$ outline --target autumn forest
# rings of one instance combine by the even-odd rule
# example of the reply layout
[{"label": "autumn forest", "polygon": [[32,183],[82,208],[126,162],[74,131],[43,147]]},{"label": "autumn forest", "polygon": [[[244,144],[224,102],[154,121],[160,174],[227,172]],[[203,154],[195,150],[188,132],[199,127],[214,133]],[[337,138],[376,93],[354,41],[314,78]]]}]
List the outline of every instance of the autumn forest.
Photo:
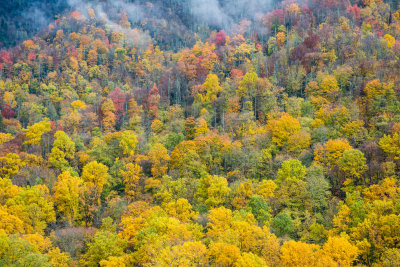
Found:
[{"label": "autumn forest", "polygon": [[396,0],[184,0],[53,1],[18,0],[0,8],[0,266],[97,266],[108,267],[141,266],[228,266],[235,267],[302,266],[400,266],[400,2]]}]

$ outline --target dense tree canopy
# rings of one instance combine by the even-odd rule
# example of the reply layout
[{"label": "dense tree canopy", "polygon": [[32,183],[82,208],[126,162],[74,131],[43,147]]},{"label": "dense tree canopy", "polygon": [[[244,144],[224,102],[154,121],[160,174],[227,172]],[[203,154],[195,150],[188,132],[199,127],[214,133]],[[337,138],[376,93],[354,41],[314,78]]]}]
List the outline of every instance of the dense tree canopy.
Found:
[{"label": "dense tree canopy", "polygon": [[[400,184],[399,180],[400,156],[400,15],[397,1],[354,0],[350,1],[272,1],[268,8],[260,1],[250,1],[246,8],[238,1],[215,1],[217,6],[207,6],[207,13],[188,4],[195,1],[118,1],[106,11],[90,1],[82,8],[63,12],[37,35],[10,43],[21,43],[0,53],[0,266],[13,266],[398,266],[400,256]],[[5,23],[0,15],[0,28]]]}]

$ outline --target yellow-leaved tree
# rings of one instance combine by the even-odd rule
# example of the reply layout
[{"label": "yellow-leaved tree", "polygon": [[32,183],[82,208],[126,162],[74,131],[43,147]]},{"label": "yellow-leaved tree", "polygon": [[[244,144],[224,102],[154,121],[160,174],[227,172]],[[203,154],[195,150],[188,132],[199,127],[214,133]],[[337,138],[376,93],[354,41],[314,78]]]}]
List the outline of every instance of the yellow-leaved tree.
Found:
[{"label": "yellow-leaved tree", "polygon": [[25,134],[25,139],[24,144],[33,145],[39,145],[41,141],[42,135],[51,131],[51,126],[50,122],[46,117],[45,119],[40,122],[39,122],[27,127],[28,128],[22,130]]},{"label": "yellow-leaved tree", "polygon": [[24,228],[26,233],[40,233],[42,234],[48,223],[55,221],[55,215],[53,202],[50,201],[50,196],[48,188],[44,185],[38,185],[30,187],[29,186],[19,191],[18,195],[15,196],[7,201],[7,205],[9,213],[19,218],[23,223]]},{"label": "yellow-leaved tree", "polygon": [[301,127],[299,122],[297,119],[286,113],[284,113],[280,118],[276,119],[272,119],[268,121],[267,125],[267,129],[270,133],[272,140],[273,143],[280,147],[284,146],[288,141],[290,136],[291,136],[297,133],[301,130]]},{"label": "yellow-leaved tree", "polygon": [[108,173],[108,167],[96,161],[93,161],[84,166],[81,176],[84,182],[80,192],[80,201],[82,205],[83,216],[85,221],[85,225],[87,226],[91,224],[95,218],[98,212],[100,205],[100,197],[103,190],[103,187],[107,182],[109,176]]},{"label": "yellow-leaved tree", "polygon": [[96,161],[93,161],[84,166],[82,173],[82,178],[86,185],[92,185],[99,189],[100,191],[104,188],[102,187],[107,183],[108,173],[108,167]]},{"label": "yellow-leaved tree", "polygon": [[12,153],[8,153],[8,154],[2,157],[0,157],[0,178],[11,178],[13,175],[17,174],[20,169],[24,166],[24,161],[23,163],[18,155],[19,154]]},{"label": "yellow-leaved tree", "polygon": [[192,206],[187,199],[182,198],[178,199],[179,200],[169,202],[164,204],[164,209],[170,217],[171,216],[172,216],[184,222],[188,222],[192,219],[196,217],[196,215],[197,215],[195,211],[193,211]]},{"label": "yellow-leaved tree", "polygon": [[72,226],[75,221],[79,219],[79,196],[81,188],[83,184],[83,180],[81,178],[73,176],[67,171],[60,174],[57,179],[56,183],[53,189],[54,191],[54,199],[57,209],[61,216],[65,217],[65,221]]},{"label": "yellow-leaved tree", "polygon": [[104,132],[110,132],[114,130],[114,128],[116,121],[116,116],[114,112],[116,111],[113,103],[111,99],[106,99],[102,105],[101,108],[102,113],[103,117],[102,121]]},{"label": "yellow-leaved tree", "polygon": [[168,151],[162,144],[156,143],[151,150],[148,155],[152,163],[151,174],[152,172],[153,177],[158,178],[160,178],[166,174],[168,170],[168,166],[170,159],[170,155],[169,157]]},{"label": "yellow-leaved tree", "polygon": [[121,174],[125,185],[125,193],[127,197],[131,200],[134,200],[137,194],[137,189],[139,182],[140,178],[142,175],[142,168],[138,165],[133,163],[129,163],[125,165],[125,170],[121,170]]},{"label": "yellow-leaved tree", "polygon": [[2,144],[7,142],[13,139],[13,136],[11,134],[7,133],[0,133],[0,145],[2,145]]},{"label": "yellow-leaved tree", "polygon": [[71,160],[74,158],[75,150],[75,143],[71,139],[65,132],[61,131],[57,131],[54,137],[56,138],[53,144],[53,147],[49,155],[49,162],[50,166],[54,167],[62,171],[66,171],[70,166],[69,160]]},{"label": "yellow-leaved tree", "polygon": [[395,133],[392,135],[383,135],[385,136],[381,138],[379,142],[379,145],[385,153],[387,153],[389,156],[394,158],[395,159],[400,159],[400,135],[399,133]]},{"label": "yellow-leaved tree", "polygon": [[209,207],[215,207],[221,204],[225,201],[231,190],[228,186],[228,182],[227,182],[226,178],[220,176],[214,175],[204,175],[200,180],[197,189],[196,196],[202,201]]},{"label": "yellow-leaved tree", "polygon": [[314,160],[318,163],[320,163],[328,167],[332,167],[337,165],[338,163],[339,157],[340,159],[343,155],[344,151],[348,150],[352,148],[347,139],[337,139],[333,140],[330,140],[327,142],[322,146],[317,147],[315,150],[315,156]]},{"label": "yellow-leaved tree", "polygon": [[122,150],[122,153],[125,155],[134,155],[135,150],[138,140],[137,142],[137,137],[135,133],[133,131],[129,130],[125,131],[123,131],[120,139],[120,143],[119,145]]}]

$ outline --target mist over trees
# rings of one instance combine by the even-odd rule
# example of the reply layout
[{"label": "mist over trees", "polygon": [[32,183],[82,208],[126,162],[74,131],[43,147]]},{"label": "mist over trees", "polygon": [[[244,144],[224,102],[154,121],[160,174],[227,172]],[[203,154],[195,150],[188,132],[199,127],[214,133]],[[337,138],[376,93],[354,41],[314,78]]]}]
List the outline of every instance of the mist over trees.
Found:
[{"label": "mist over trees", "polygon": [[0,246],[0,266],[400,266],[400,185],[398,172],[400,164],[400,63],[400,10],[397,1],[352,0],[266,1],[261,0],[233,1],[202,0],[136,1],[19,1],[0,6]]}]

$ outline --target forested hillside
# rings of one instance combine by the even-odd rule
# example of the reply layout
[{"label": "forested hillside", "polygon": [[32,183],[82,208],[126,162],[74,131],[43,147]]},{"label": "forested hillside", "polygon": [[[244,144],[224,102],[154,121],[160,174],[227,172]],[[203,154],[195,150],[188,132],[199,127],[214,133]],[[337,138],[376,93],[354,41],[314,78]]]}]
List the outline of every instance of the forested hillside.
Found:
[{"label": "forested hillside", "polygon": [[[67,1],[63,7],[59,2],[47,1],[49,16],[57,17],[22,43],[14,34],[17,28],[33,29],[33,25],[13,24],[12,29],[0,19],[3,46],[10,47],[0,51],[0,266],[324,266],[400,266],[400,40],[400,10],[397,1],[366,0],[204,1],[171,1],[90,1],[83,3]],[[18,9],[25,1],[21,0],[4,15],[23,14]]]}]

